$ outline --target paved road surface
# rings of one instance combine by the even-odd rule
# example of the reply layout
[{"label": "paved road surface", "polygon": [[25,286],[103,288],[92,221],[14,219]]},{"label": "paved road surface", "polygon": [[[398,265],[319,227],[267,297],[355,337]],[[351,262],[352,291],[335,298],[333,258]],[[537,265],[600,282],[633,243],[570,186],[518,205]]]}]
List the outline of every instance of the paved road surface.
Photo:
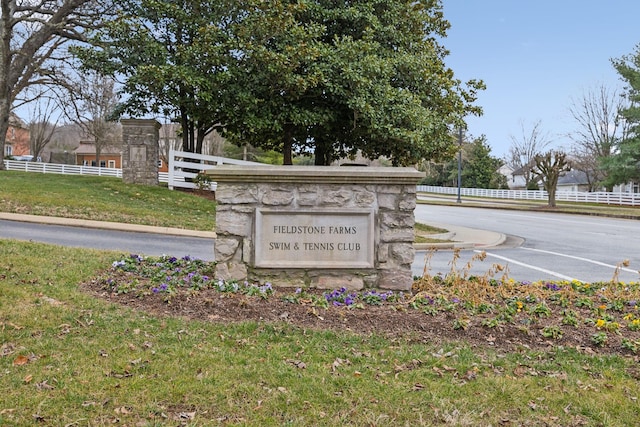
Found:
[{"label": "paved road surface", "polygon": [[[416,221],[444,227],[459,226],[504,233],[509,237],[500,247],[486,249],[487,256],[484,261],[472,261],[468,274],[479,275],[487,274],[495,264],[507,267],[509,276],[517,280],[578,280],[586,282],[610,281],[618,268],[619,280],[640,282],[640,221],[554,213],[475,208],[464,206],[444,206],[419,204],[416,209]],[[0,220],[0,238],[11,238],[37,241],[62,245],[114,250],[151,255],[190,256],[206,260],[213,260],[214,239],[171,235],[49,225]],[[414,275],[422,275],[426,265],[430,274],[450,272],[453,253],[449,249],[436,252],[418,251],[412,267]],[[482,250],[477,249],[461,250],[456,266],[461,270]],[[624,260],[629,260],[629,267],[617,266]]]},{"label": "paved road surface", "polygon": [[[446,228],[446,224],[458,225],[505,233],[510,236],[500,248],[486,249],[487,257],[483,262],[477,261],[472,263],[471,275],[485,275],[495,263],[508,267],[509,276],[517,280],[578,280],[586,282],[608,281],[613,278],[618,264],[627,259],[631,262],[628,267],[620,267],[619,280],[640,282],[640,221],[600,217],[539,212],[476,208],[460,206],[441,206],[419,204],[416,210],[416,220],[428,224],[441,225]],[[451,269],[452,251],[438,251],[430,257],[429,270],[430,274],[447,273]],[[424,269],[426,252],[420,250],[413,265],[414,275],[421,275]],[[481,250],[461,250],[461,257],[456,263],[461,269]]]},{"label": "paved road surface", "polygon": [[214,240],[210,238],[202,238],[161,234],[111,230],[55,225],[0,220],[0,238],[10,238],[24,240],[30,240],[58,245],[122,251],[129,253],[143,254],[152,256],[169,255],[180,257],[188,255],[203,260],[212,261],[214,257]]}]

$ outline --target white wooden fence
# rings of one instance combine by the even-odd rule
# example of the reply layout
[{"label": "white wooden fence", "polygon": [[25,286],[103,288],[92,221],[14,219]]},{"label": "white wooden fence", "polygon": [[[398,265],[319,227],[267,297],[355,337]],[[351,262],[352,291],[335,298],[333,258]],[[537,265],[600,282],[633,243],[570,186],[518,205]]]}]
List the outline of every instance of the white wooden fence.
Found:
[{"label": "white wooden fence", "polygon": [[[198,176],[198,172],[190,172],[186,170],[193,170],[204,171],[212,169],[219,165],[225,164],[248,165],[260,165],[264,166],[264,164],[233,159],[216,156],[212,156],[186,152],[178,151],[171,149],[169,155],[168,176],[167,180],[169,189],[174,189],[175,187],[192,189],[197,188],[197,184],[191,181]],[[209,187],[211,191],[215,191],[217,185],[212,182]]]},{"label": "white wooden fence", "polygon": [[[640,206],[640,193],[608,192],[586,192],[558,191],[556,194],[556,201],[562,201],[592,203],[615,205]],[[538,190],[498,190],[492,189],[460,188],[460,196],[480,197],[504,199],[537,200],[547,200],[548,196],[546,191]],[[457,195],[458,187],[443,187],[419,185],[416,191],[421,192],[453,195]]]},{"label": "white wooden fence", "polygon": [[4,160],[5,168],[7,170],[44,173],[71,175],[83,175],[104,176],[122,178],[122,173],[121,169],[76,165],[60,164],[36,162],[19,161],[11,160]]},{"label": "white wooden fence", "polygon": [[[200,171],[209,170],[220,164],[241,164],[264,165],[259,163],[231,159],[215,156],[210,156],[171,150],[169,161],[169,173],[159,173],[159,181],[168,183],[168,188],[196,188],[196,184],[184,179],[197,177],[197,173],[184,171],[183,169],[196,169]],[[4,160],[6,170],[73,175],[83,175],[104,176],[122,178],[122,170],[114,168],[103,168],[87,166]],[[613,205],[640,206],[640,193],[608,192],[581,192],[559,191],[556,194],[556,201],[563,201],[593,203]],[[459,193],[463,196],[505,199],[536,200],[547,200],[547,192],[539,190],[505,190],[466,188],[461,188]],[[458,191],[457,187],[443,187],[418,185],[417,192],[456,195]],[[213,182],[210,190],[215,191],[216,186]],[[196,161],[185,161],[191,159]]]},{"label": "white wooden fence", "polygon": [[[218,165],[225,164],[240,164],[263,165],[259,163],[232,159],[215,156],[210,156],[171,150],[169,161],[169,172],[159,172],[159,182],[167,182],[169,189],[180,188],[196,188],[197,184],[188,180],[196,177],[197,173],[185,171],[184,169],[203,171],[211,169]],[[122,178],[122,169],[112,168],[61,164],[8,160],[4,160],[5,170],[70,175],[89,175]],[[216,187],[215,183],[211,183],[210,188],[214,192]],[[192,161],[185,160],[190,158]]]}]

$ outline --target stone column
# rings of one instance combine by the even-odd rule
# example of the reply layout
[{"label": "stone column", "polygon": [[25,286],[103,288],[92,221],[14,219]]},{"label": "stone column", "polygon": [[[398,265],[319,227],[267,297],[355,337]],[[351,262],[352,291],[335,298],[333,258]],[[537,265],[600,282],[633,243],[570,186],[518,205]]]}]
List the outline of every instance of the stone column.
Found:
[{"label": "stone column", "polygon": [[158,185],[159,181],[158,176],[159,146],[159,131],[161,124],[155,120],[137,119],[121,119],[123,138],[123,162],[122,166],[123,180],[126,183],[131,183],[149,185]]}]

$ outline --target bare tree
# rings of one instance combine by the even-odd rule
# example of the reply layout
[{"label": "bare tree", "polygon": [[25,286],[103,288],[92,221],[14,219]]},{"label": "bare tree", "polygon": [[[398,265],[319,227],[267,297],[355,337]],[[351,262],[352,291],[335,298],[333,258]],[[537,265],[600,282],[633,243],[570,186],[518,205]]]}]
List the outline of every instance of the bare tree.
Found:
[{"label": "bare tree", "polygon": [[548,207],[556,207],[556,197],[557,185],[559,178],[571,170],[571,166],[564,152],[556,151],[549,151],[544,154],[539,154],[534,157],[535,164],[532,170],[533,177],[540,180],[548,194]]},{"label": "bare tree", "polygon": [[[64,60],[64,47],[70,41],[84,41],[83,32],[88,28],[92,28],[104,19],[110,9],[102,0],[0,0],[0,153],[4,153],[4,148],[10,112],[16,107],[15,103],[27,87],[34,85],[44,85],[53,83],[59,76],[59,63]],[[26,97],[20,100],[25,103],[32,101]],[[4,164],[0,161],[0,169],[4,169]]]},{"label": "bare tree", "polygon": [[[577,129],[568,136],[573,140],[572,154],[575,159],[574,168],[585,173],[587,177],[591,191],[595,190],[606,178],[606,171],[600,167],[601,160],[614,154],[615,148],[620,140],[624,138],[629,126],[620,118],[619,111],[626,107],[625,98],[614,89],[610,89],[602,84],[594,89],[587,90],[580,99],[573,99],[569,110],[577,125]],[[611,191],[611,187],[606,190]]]},{"label": "bare tree", "polygon": [[34,104],[34,108],[31,111],[29,124],[30,150],[35,160],[41,156],[42,152],[46,146],[52,139],[56,130],[59,119],[59,115],[55,114],[57,110],[57,102],[46,94],[41,93],[37,98],[40,99]]},{"label": "bare tree", "polygon": [[121,145],[118,122],[110,120],[118,103],[118,96],[115,90],[115,80],[111,77],[101,75],[92,71],[79,76],[74,80],[70,80],[66,86],[67,90],[67,95],[63,106],[66,117],[81,128],[86,136],[92,139],[95,145],[96,153],[96,166],[100,166],[100,155],[104,148]]},{"label": "bare tree", "polygon": [[521,170],[525,179],[525,184],[527,187],[531,184],[536,182],[532,171],[535,164],[535,157],[543,152],[543,150],[552,142],[547,132],[543,133],[541,127],[541,121],[535,122],[530,130],[526,129],[524,122],[520,121],[521,135],[518,137],[510,135],[511,143],[506,163],[515,170]]}]

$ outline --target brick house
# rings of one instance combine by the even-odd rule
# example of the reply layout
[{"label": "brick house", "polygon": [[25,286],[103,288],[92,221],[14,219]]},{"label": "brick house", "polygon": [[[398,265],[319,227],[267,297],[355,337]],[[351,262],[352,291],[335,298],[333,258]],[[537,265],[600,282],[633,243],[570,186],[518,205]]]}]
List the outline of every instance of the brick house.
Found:
[{"label": "brick house", "polygon": [[[79,146],[73,152],[75,156],[75,165],[93,166],[97,166],[96,161],[96,153],[95,144],[91,141],[81,141]],[[122,167],[122,147],[117,147],[110,146],[102,148],[100,155],[100,167],[116,168],[121,169]],[[165,161],[159,159],[159,172],[168,172],[168,166]]]},{"label": "brick house", "polygon": [[6,135],[4,156],[19,156],[30,155],[30,132],[27,125],[14,113],[10,113],[8,130]]},{"label": "brick house", "polygon": [[95,143],[91,141],[81,141],[79,146],[74,151],[76,162],[75,160],[76,165],[92,166],[96,166],[112,168],[122,168],[122,151],[121,147],[106,146],[102,148],[100,155],[100,166],[96,162],[96,152]]}]

